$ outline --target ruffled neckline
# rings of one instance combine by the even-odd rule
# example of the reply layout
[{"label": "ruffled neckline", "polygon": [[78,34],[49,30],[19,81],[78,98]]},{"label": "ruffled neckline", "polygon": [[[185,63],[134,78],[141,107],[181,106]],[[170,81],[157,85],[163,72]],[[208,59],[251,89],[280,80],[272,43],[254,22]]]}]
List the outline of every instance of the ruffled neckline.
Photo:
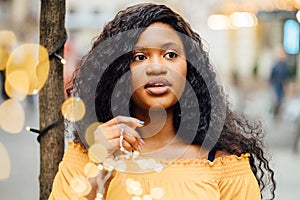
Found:
[{"label": "ruffled neckline", "polygon": [[[239,156],[235,155],[234,154],[215,158],[214,161],[211,161],[207,159],[200,158],[184,159],[179,159],[167,161],[165,160],[158,160],[154,159],[159,163],[164,164],[184,165],[186,166],[189,165],[197,165],[195,166],[203,165],[207,165],[212,166],[221,164],[228,163],[235,161],[243,160],[247,159],[251,156],[250,153],[244,153]],[[68,145],[75,149],[77,149],[81,151],[81,152],[85,154],[88,153],[88,149],[86,149],[83,145],[79,143],[69,142]]]},{"label": "ruffled neckline", "polygon": [[170,164],[181,165],[208,165],[212,166],[220,163],[221,164],[227,163],[229,162],[242,160],[247,159],[251,156],[250,153],[244,153],[239,156],[235,155],[228,155],[223,157],[219,157],[215,158],[212,162],[206,159],[179,159],[171,161]]}]

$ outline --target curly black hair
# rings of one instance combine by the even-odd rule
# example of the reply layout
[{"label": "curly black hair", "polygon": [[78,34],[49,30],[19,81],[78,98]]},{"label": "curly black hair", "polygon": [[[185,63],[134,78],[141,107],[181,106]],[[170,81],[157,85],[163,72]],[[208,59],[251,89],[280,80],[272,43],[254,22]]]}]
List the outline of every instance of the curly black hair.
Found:
[{"label": "curly black hair", "polygon": [[221,86],[217,82],[217,76],[210,63],[208,54],[204,49],[200,36],[192,30],[189,24],[179,15],[166,6],[148,3],[134,5],[121,11],[106,25],[101,33],[94,42],[92,48],[83,61],[81,65],[74,74],[73,83],[68,92],[75,96],[79,96],[85,103],[88,108],[85,117],[80,121],[76,123],[76,131],[85,146],[84,129],[95,120],[105,122],[118,115],[129,115],[134,116],[134,103],[130,97],[130,70],[129,66],[132,59],[132,51],[139,36],[151,23],[160,22],[167,24],[177,31],[183,42],[185,49],[187,64],[187,85],[177,104],[174,105],[174,116],[173,120],[177,135],[187,142],[208,148],[213,148],[239,156],[245,153],[251,153],[250,164],[260,186],[262,196],[271,194],[270,199],[274,199],[276,185],[274,179],[274,173],[265,154],[263,140],[264,132],[259,122],[252,123],[244,116],[233,111],[230,106]]}]

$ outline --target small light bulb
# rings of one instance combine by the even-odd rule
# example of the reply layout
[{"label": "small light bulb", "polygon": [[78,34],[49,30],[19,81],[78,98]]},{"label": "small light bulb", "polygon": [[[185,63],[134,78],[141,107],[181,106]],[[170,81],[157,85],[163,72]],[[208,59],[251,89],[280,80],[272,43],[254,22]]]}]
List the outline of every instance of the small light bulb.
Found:
[{"label": "small light bulb", "polygon": [[34,89],[33,92],[34,95],[38,93],[38,90],[36,89]]},{"label": "small light bulb", "polygon": [[68,62],[63,58],[60,60],[62,64],[66,64]]}]

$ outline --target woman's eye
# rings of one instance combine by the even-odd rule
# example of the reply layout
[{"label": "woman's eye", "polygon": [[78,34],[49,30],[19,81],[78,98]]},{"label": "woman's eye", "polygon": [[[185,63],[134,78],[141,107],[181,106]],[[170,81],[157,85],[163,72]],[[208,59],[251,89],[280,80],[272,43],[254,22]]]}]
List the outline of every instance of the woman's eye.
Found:
[{"label": "woman's eye", "polygon": [[135,61],[141,61],[146,59],[146,56],[139,54],[141,55],[135,55],[133,59]]},{"label": "woman's eye", "polygon": [[174,52],[169,52],[165,54],[166,59],[167,58],[170,59],[177,57],[177,54]]}]

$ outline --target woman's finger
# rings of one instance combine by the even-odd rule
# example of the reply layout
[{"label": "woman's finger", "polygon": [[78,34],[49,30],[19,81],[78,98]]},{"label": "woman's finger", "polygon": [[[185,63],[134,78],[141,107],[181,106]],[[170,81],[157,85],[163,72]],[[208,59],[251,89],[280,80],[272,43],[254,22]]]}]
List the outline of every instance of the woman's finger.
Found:
[{"label": "woman's finger", "polygon": [[100,135],[104,135],[105,138],[109,140],[115,138],[119,137],[120,136],[120,132],[121,128],[120,127],[116,125],[112,126],[107,126],[104,124],[102,124],[98,126],[94,133],[94,136],[97,137],[97,135],[102,134]]},{"label": "woman's finger", "polygon": [[126,124],[132,128],[135,129],[137,127],[142,127],[144,124],[144,122],[136,118],[125,116],[118,116],[114,118],[105,123],[104,122],[105,126],[111,126],[119,124]]},{"label": "woman's finger", "polygon": [[142,145],[140,139],[140,138],[135,137],[128,133],[124,131],[123,136],[125,141],[129,143],[133,148],[134,150],[139,151],[140,151],[140,149]]},{"label": "woman's finger", "polygon": [[[130,145],[135,150],[139,151],[141,147],[142,145],[143,147],[144,142],[136,131],[130,127],[124,124],[120,125],[117,125],[109,127],[101,127],[101,125],[98,127],[94,133],[95,142],[103,143],[104,142],[108,140],[119,139],[121,135],[121,131],[122,133],[124,138]],[[116,142],[115,144],[114,142],[114,146],[117,146]]]},{"label": "woman's finger", "polygon": [[137,139],[141,146],[144,142],[143,141],[141,138],[141,137],[138,132],[126,124],[120,124],[112,126],[107,127],[102,125],[101,125],[98,126],[94,134],[98,134],[100,133],[104,135],[106,139],[110,140],[111,139],[115,138],[120,137],[121,130],[123,129],[124,132],[128,134],[129,139],[133,137],[137,138]]}]

